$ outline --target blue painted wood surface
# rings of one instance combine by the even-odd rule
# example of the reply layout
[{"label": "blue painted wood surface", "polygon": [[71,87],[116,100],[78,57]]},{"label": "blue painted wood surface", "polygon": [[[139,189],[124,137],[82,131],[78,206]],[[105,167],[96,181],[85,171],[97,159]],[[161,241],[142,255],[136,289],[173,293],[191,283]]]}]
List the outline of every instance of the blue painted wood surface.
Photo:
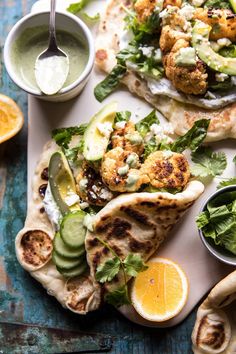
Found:
[{"label": "blue painted wood surface", "polygon": [[[168,329],[154,329],[144,328],[134,324],[125,319],[112,307],[106,306],[101,310],[83,317],[78,316],[62,308],[54,299],[47,295],[44,289],[21,268],[16,259],[14,248],[14,240],[17,233],[22,227],[25,220],[26,208],[27,170],[27,95],[15,86],[8,76],[2,63],[1,70],[0,92],[10,96],[18,103],[25,115],[25,124],[23,129],[16,137],[0,146],[0,324],[0,353],[45,353],[81,351],[88,353],[95,351],[126,354],[135,353],[186,354],[191,353],[191,333],[195,318],[195,311],[181,324],[174,328]],[[7,34],[14,23],[29,11],[34,1],[30,0],[0,0],[0,20],[1,52]],[[19,332],[18,327],[11,327],[10,323],[29,324],[71,331],[79,331],[76,342],[71,332],[65,332],[62,339],[62,335],[52,336],[51,330],[43,330],[37,327],[28,328],[23,326]],[[97,339],[111,340],[106,348],[93,346]],[[68,339],[65,346],[65,337]],[[55,345],[55,339],[59,345]]]}]

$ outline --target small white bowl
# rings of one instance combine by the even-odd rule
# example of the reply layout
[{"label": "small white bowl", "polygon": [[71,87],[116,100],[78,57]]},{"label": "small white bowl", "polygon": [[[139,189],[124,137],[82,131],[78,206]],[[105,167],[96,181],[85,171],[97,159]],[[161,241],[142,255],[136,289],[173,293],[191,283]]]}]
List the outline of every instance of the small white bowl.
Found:
[{"label": "small white bowl", "polygon": [[76,78],[74,82],[66,87],[61,89],[57,94],[48,96],[42,93],[39,89],[30,87],[22,77],[19,71],[15,66],[11,55],[13,44],[26,29],[38,26],[48,26],[49,22],[49,11],[31,14],[27,15],[15,24],[9,33],[5,42],[4,49],[4,62],[8,73],[12,80],[22,89],[28,93],[39,98],[49,101],[60,102],[69,100],[75,97],[81,92],[88,80],[94,64],[95,56],[94,40],[90,31],[84,22],[73,14],[62,12],[56,12],[56,29],[65,31],[68,33],[79,33],[87,44],[89,54],[88,57],[88,61],[82,73]]}]

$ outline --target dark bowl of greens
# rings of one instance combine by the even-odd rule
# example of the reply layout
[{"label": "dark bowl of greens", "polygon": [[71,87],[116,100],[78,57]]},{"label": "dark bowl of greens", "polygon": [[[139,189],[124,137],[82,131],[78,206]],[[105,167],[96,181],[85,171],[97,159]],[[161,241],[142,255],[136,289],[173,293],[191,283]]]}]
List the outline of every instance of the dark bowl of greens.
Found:
[{"label": "dark bowl of greens", "polygon": [[213,193],[203,206],[202,211],[198,216],[196,220],[199,231],[200,238],[211,254],[213,255],[221,261],[230,265],[236,266],[236,185],[232,185],[223,188]]}]

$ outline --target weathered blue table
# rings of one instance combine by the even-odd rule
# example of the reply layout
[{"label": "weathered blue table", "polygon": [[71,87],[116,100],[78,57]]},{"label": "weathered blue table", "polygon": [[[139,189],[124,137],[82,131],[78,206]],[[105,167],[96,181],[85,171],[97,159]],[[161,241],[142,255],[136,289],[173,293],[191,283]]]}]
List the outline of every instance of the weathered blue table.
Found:
[{"label": "weathered blue table", "polygon": [[[196,313],[191,314],[181,325],[170,329],[155,329],[143,328],[132,323],[125,319],[112,307],[106,306],[101,310],[84,317],[75,315],[64,309],[52,298],[46,294],[45,290],[20,267],[15,257],[14,244],[15,235],[23,225],[26,212],[27,166],[27,95],[17,88],[11,81],[6,73],[1,57],[1,87],[0,92],[10,96],[19,104],[25,115],[25,124],[23,129],[16,137],[0,146],[0,353],[8,354],[15,353],[60,353],[67,352],[87,353],[104,352],[126,354],[134,353],[185,354],[191,353],[191,333]],[[13,24],[30,10],[34,0],[0,0],[0,25],[1,53],[7,33]]]}]

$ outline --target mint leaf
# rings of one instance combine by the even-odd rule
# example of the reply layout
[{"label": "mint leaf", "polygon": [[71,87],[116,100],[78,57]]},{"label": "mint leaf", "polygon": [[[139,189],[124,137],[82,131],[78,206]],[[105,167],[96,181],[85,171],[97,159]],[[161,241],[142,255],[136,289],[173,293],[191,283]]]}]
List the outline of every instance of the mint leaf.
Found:
[{"label": "mint leaf", "polygon": [[152,112],[147,115],[147,116],[137,123],[135,125],[136,129],[144,139],[145,135],[146,137],[146,135],[150,130],[151,125],[156,124],[160,124],[159,119],[158,119],[156,114],[156,110],[153,110]]},{"label": "mint leaf", "polygon": [[231,178],[227,180],[221,181],[217,187],[217,189],[220,189],[224,187],[232,185],[236,185],[236,177],[232,177],[234,178]]},{"label": "mint leaf", "polygon": [[130,253],[125,259],[123,262],[126,274],[132,277],[136,277],[138,274],[138,273],[143,271],[147,269],[148,268],[144,263],[140,255]]},{"label": "mint leaf", "polygon": [[171,145],[171,151],[181,153],[188,148],[194,152],[194,150],[195,152],[204,140],[207,134],[208,129],[210,122],[210,120],[206,119],[202,119],[197,121],[196,121],[191,129],[183,136],[176,139]]},{"label": "mint leaf", "polygon": [[120,259],[117,257],[115,257],[112,259],[107,260],[105,263],[99,265],[97,268],[95,276],[96,280],[100,282],[101,283],[110,282],[118,273],[120,269],[121,263]]},{"label": "mint leaf", "polygon": [[131,302],[128,294],[128,290],[126,285],[123,285],[121,286],[115,290],[106,294],[105,297],[105,301],[110,304],[116,307],[121,307],[119,306],[131,304]]},{"label": "mint leaf", "polygon": [[72,136],[77,135],[83,135],[88,125],[89,124],[82,124],[82,125],[74,127],[63,128],[59,128],[52,131],[52,137],[59,146],[65,148],[63,149],[67,149],[69,148],[69,144],[72,138]]},{"label": "mint leaf", "polygon": [[200,147],[199,149],[191,154],[192,160],[195,164],[191,169],[191,173],[195,176],[204,177],[214,177],[218,175],[221,175],[225,169],[227,165],[227,160],[226,156],[224,152],[213,152],[210,147]]}]

